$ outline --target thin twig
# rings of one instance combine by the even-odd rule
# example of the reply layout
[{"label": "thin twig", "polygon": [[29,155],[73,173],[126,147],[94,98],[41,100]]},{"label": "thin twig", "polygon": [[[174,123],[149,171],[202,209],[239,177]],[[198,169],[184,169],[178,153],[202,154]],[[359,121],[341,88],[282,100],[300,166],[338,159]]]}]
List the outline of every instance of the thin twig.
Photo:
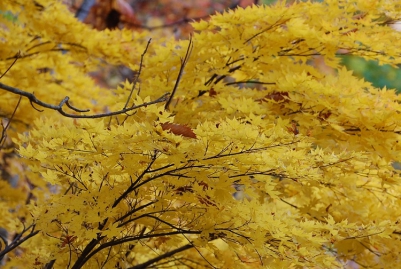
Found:
[{"label": "thin twig", "polygon": [[194,247],[192,244],[188,244],[173,250],[165,253],[147,261],[143,263],[129,268],[130,269],[138,269],[147,268],[151,265],[159,261],[172,256],[180,252],[190,249]]},{"label": "thin twig", "polygon": [[46,51],[38,51],[26,54],[24,54],[17,56],[12,56],[5,59],[5,60],[9,60],[19,58],[19,59],[26,58],[42,53],[51,52],[65,52],[69,50],[62,48],[57,48],[59,47],[51,49],[50,49]]},{"label": "thin twig", "polygon": [[[136,77],[135,81],[128,97],[125,105],[123,109],[126,109],[131,98],[134,90],[135,90],[136,85],[139,80],[139,77],[141,73],[143,64],[143,60],[144,56],[146,53],[148,49],[151,42],[151,39],[148,40],[150,41],[148,41],[145,49],[141,56],[140,64],[138,73]],[[140,90],[139,88],[138,91],[138,95],[139,97]]]},{"label": "thin twig", "polygon": [[11,65],[7,68],[7,69],[0,77],[0,79],[8,73],[8,72],[20,57],[21,55],[19,51],[15,56],[15,58]]},{"label": "thin twig", "polygon": [[190,36],[189,42],[185,56],[182,60],[181,58],[181,65],[177,79],[175,85],[171,94],[165,106],[165,110],[169,110],[169,106],[174,96],[179,84],[180,80],[181,80],[184,69],[188,61],[193,48],[193,45],[192,36]]},{"label": "thin twig", "polygon": [[[15,238],[11,244],[7,245],[0,253],[0,260],[2,260],[7,253],[11,252],[11,251],[19,246],[27,240],[32,237],[39,233],[39,230],[35,231],[34,232],[35,226],[36,225],[31,225],[23,229],[23,231],[15,237]],[[31,230],[28,235],[27,235],[24,237],[21,236],[30,229],[32,229]]]},{"label": "thin twig", "polygon": [[249,42],[253,39],[262,34],[274,28],[284,24],[285,23],[290,19],[283,20],[285,21],[281,21],[284,16],[283,14],[280,19],[275,22],[275,23],[271,25],[249,38],[245,41],[244,40],[243,44],[247,44]]},{"label": "thin twig", "polygon": [[276,85],[276,83],[274,82],[267,82],[248,80],[250,81],[243,80],[245,81],[239,81],[227,83],[224,85],[228,86],[228,85],[245,84],[251,83],[253,84],[270,85]]},{"label": "thin twig", "polygon": [[146,168],[137,178],[135,182],[131,183],[131,184],[124,193],[119,196],[115,201],[112,206],[112,208],[114,208],[130,193],[135,190],[137,186],[136,186],[140,181],[149,171],[151,167],[155,162],[157,158],[157,152],[155,152],[153,156],[152,154],[151,160]]},{"label": "thin twig", "polygon": [[210,263],[206,258],[193,243],[193,242],[189,240],[187,236],[183,233],[182,235],[183,235],[185,239],[190,243],[188,244],[193,246],[191,247],[194,247],[195,251],[196,250],[203,260],[204,260],[214,269],[218,269]]},{"label": "thin twig", "polygon": [[17,104],[10,118],[9,118],[7,123],[6,126],[3,126],[2,134],[0,140],[0,148],[2,148],[6,140],[7,135],[6,132],[10,125],[12,120],[13,119],[18,108],[20,104],[22,97],[20,96]]}]

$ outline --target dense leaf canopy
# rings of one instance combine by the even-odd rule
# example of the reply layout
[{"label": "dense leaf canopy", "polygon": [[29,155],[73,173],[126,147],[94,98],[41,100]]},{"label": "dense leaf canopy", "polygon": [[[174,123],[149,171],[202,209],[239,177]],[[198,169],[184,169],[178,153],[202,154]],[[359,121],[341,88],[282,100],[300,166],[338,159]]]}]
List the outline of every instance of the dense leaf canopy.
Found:
[{"label": "dense leaf canopy", "polygon": [[[296,3],[292,5],[256,6],[217,14],[209,20],[193,23],[194,33],[186,41],[160,37],[148,42],[152,34],[146,31],[112,30],[97,31],[79,22],[60,1],[38,0],[7,0],[0,3],[0,10],[11,12],[14,17],[0,15],[1,46],[0,55],[0,112],[3,121],[2,164],[13,161],[9,173],[18,177],[16,187],[0,180],[0,204],[3,209],[0,227],[30,237],[16,249],[8,251],[5,268],[85,268],[265,268],[340,268],[355,263],[371,268],[390,268],[399,264],[401,246],[400,239],[401,177],[394,167],[400,159],[401,106],[399,96],[392,90],[375,88],[340,65],[339,54],[356,55],[395,66],[401,63],[401,34],[388,25],[401,16],[401,5],[396,1],[328,0],[323,3]],[[87,73],[108,63],[130,66],[138,74],[132,83],[126,81],[116,89],[108,90],[96,86]],[[310,63],[318,57],[337,70],[336,74],[326,74]],[[11,245],[5,238],[0,246],[2,253]],[[19,147],[17,153],[9,139]]]}]

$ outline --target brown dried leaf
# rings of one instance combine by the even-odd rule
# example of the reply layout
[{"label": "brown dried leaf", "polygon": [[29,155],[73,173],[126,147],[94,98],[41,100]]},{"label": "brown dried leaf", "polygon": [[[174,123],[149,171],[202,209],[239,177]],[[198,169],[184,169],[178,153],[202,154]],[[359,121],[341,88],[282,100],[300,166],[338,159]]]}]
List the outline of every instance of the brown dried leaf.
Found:
[{"label": "brown dried leaf", "polygon": [[191,128],[185,125],[178,124],[172,123],[167,122],[167,123],[160,124],[163,130],[168,130],[172,133],[176,135],[181,135],[185,137],[192,138],[196,138],[196,135]]}]

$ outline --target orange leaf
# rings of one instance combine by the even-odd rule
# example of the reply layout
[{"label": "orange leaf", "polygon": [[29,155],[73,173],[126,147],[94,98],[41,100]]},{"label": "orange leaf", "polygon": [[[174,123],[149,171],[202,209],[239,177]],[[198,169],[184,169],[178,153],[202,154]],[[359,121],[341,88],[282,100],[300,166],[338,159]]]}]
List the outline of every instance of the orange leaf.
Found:
[{"label": "orange leaf", "polygon": [[168,130],[172,133],[176,135],[181,135],[185,137],[192,138],[196,138],[196,134],[193,132],[191,128],[185,125],[176,124],[167,122],[167,123],[160,124],[163,130]]}]

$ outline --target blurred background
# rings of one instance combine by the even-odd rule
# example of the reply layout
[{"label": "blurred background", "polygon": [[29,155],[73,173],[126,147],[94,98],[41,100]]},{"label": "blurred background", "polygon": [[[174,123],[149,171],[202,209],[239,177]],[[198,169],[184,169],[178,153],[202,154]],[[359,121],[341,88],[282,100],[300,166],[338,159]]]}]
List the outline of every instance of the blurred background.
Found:
[{"label": "blurred background", "polygon": [[[277,2],[283,3],[284,2],[289,6],[295,1],[293,0],[188,0],[184,1],[178,0],[64,0],[64,2],[79,19],[99,30],[119,28],[128,28],[137,31],[142,31],[147,30],[152,32],[152,36],[157,36],[162,37],[173,36],[178,39],[181,38],[187,38],[192,30],[189,22],[201,20],[207,20],[210,15],[230,9],[234,9],[237,7],[246,7],[255,4],[259,5],[262,4],[271,5]],[[353,56],[338,56],[342,58],[342,62],[349,70],[353,70],[355,75],[370,82],[375,86],[381,88],[386,87],[401,92],[401,70],[397,68],[387,65],[379,66],[377,62],[373,61],[367,61],[362,58]],[[121,82],[132,77],[132,73],[126,67],[105,67],[92,75],[99,85],[109,88],[110,87],[114,88]],[[317,58],[311,63],[322,69],[327,73],[335,73],[335,71],[327,67],[321,59]],[[320,2],[325,0],[314,0]]]}]

